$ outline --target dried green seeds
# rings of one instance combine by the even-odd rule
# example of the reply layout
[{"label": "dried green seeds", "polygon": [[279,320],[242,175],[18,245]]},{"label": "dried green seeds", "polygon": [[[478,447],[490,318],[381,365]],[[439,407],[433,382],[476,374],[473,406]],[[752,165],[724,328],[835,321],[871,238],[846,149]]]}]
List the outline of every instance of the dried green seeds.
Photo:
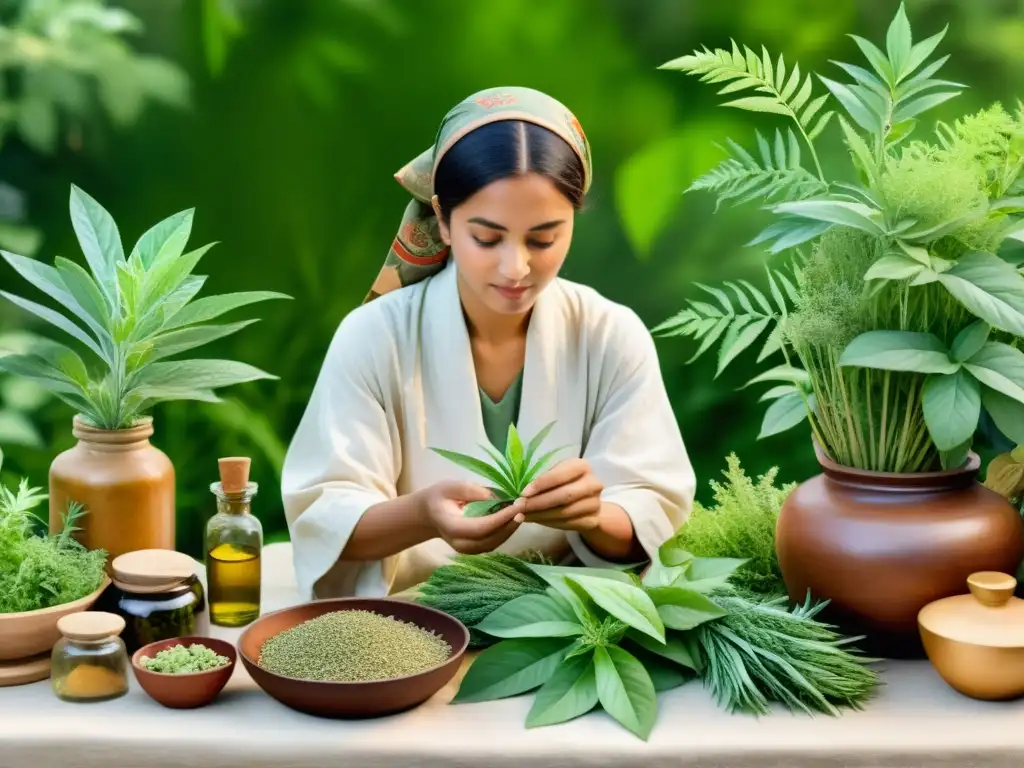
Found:
[{"label": "dried green seeds", "polygon": [[278,675],[308,680],[342,682],[360,682],[392,679],[422,672],[445,661],[453,650],[441,636],[410,623],[369,611],[348,610],[327,613],[284,631],[263,643],[258,665]]}]

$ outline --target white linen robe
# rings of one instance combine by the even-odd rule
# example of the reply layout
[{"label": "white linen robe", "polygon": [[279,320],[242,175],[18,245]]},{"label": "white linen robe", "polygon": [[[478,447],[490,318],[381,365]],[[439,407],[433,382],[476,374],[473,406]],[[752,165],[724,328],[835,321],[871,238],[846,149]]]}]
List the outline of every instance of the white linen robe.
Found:
[{"label": "white linen robe", "polygon": [[[338,326],[308,404],[286,456],[282,481],[284,507],[292,541],[297,585],[306,599],[395,594],[423,581],[455,552],[442,538],[436,538],[377,562],[339,561],[339,556],[361,516],[367,508],[444,480],[487,482],[429,450],[432,446],[483,457],[482,444],[487,443],[469,337],[457,290],[457,269],[452,261],[443,271],[422,282],[385,295],[351,312]],[[657,549],[687,519],[695,493],[694,474],[662,380],[653,340],[637,314],[586,287],[558,278],[538,296],[528,328],[518,429],[526,441],[552,420],[556,422],[544,446],[570,446],[554,458],[585,457],[605,488],[601,498],[624,508],[648,557],[656,557]],[[574,554],[584,565],[607,566],[577,534],[525,522],[498,550],[514,554],[534,548],[558,562]]]}]

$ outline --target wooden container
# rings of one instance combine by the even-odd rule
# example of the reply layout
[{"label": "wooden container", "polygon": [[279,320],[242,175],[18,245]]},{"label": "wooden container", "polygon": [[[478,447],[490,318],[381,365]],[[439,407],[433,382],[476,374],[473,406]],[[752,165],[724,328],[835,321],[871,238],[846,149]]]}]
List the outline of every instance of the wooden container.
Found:
[{"label": "wooden container", "polygon": [[970,593],[945,598],[931,603],[921,610],[918,619],[921,638],[929,659],[940,675],[952,688],[969,697],[985,700],[1006,700],[1024,696],[1024,601],[1013,596],[1017,580],[1008,574],[993,572],[978,572],[970,575],[966,582]]},{"label": "wooden container", "polygon": [[49,524],[51,532],[59,532],[69,500],[85,505],[86,513],[78,524],[81,529],[73,536],[89,549],[102,549],[108,552],[108,571],[113,560],[123,553],[139,550],[175,548],[175,472],[169,458],[149,441],[153,433],[152,419],[146,419],[135,426],[121,430],[102,430],[91,427],[76,415],[72,430],[79,443],[55,457],[50,467],[49,480]]}]

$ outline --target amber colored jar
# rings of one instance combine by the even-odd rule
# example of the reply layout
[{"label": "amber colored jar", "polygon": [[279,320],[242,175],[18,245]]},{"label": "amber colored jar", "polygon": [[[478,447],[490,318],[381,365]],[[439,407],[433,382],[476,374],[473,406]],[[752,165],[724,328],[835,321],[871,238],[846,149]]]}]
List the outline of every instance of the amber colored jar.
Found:
[{"label": "amber colored jar", "polygon": [[125,619],[126,626],[122,635],[129,654],[152,642],[188,636],[200,636],[209,634],[209,621],[205,591],[201,581],[195,573],[195,563],[188,555],[168,550],[144,550],[124,554],[113,561],[113,586],[116,593],[115,612]]},{"label": "amber colored jar", "polygon": [[979,571],[1015,572],[1024,555],[1024,524],[1019,513],[1005,499],[976,481],[981,459],[974,453],[960,469],[922,473],[885,473],[854,469],[839,465],[817,449],[823,472],[798,486],[782,504],[776,531],[776,553],[791,600],[803,603],[806,598],[831,601],[819,618],[836,625],[846,634],[868,636],[857,645],[873,655],[894,658],[923,658],[924,654],[917,623],[919,611],[934,600],[965,593],[968,576]]},{"label": "amber colored jar", "polygon": [[85,611],[65,615],[56,624],[62,636],[53,647],[51,658],[51,685],[56,695],[63,700],[76,702],[103,701],[117,698],[128,692],[128,658],[125,644],[119,636],[126,624],[120,616],[105,612]]},{"label": "amber colored jar", "polygon": [[148,441],[153,433],[152,419],[146,418],[135,426],[121,430],[103,430],[92,427],[76,415],[73,424],[73,433],[79,443],[54,458],[49,471],[49,524],[51,532],[58,533],[69,501],[75,501],[85,506],[87,512],[77,524],[80,530],[73,536],[89,549],[102,549],[108,552],[108,564],[123,553],[146,549],[175,549],[175,473],[170,459]]}]

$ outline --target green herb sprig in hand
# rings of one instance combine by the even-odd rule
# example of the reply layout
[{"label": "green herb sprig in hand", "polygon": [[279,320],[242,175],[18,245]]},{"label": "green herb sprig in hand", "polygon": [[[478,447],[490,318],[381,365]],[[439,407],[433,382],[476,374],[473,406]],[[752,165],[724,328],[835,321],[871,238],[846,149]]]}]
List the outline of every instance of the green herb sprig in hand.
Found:
[{"label": "green herb sprig in hand", "polygon": [[524,489],[548,464],[553,457],[564,448],[558,448],[547,452],[535,459],[537,452],[556,422],[552,422],[537,433],[525,448],[514,424],[509,425],[504,457],[492,447],[481,445],[482,449],[487,452],[493,463],[489,463],[473,456],[436,448],[431,450],[458,465],[473,472],[493,484],[490,488],[495,497],[491,500],[468,502],[463,509],[464,517],[481,517],[496,513],[513,503],[521,496]]}]

